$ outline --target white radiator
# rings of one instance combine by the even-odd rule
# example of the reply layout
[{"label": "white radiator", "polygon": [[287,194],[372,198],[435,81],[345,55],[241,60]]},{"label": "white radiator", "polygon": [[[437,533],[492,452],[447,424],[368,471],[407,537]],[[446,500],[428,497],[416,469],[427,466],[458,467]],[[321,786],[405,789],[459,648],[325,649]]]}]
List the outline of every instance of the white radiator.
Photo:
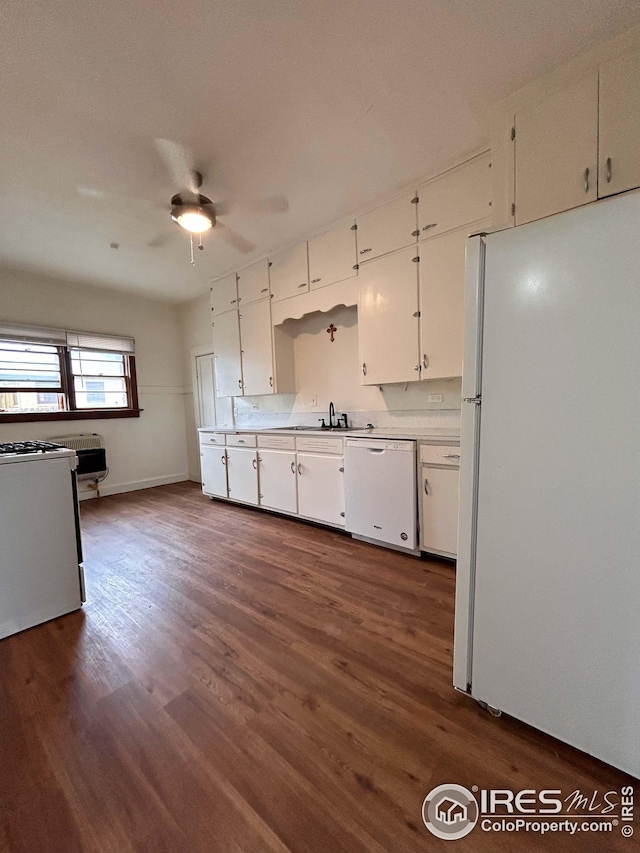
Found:
[{"label": "white radiator", "polygon": [[77,450],[95,449],[104,447],[104,439],[102,435],[92,433],[90,434],[78,434],[52,437],[47,440],[58,443],[70,449]]}]

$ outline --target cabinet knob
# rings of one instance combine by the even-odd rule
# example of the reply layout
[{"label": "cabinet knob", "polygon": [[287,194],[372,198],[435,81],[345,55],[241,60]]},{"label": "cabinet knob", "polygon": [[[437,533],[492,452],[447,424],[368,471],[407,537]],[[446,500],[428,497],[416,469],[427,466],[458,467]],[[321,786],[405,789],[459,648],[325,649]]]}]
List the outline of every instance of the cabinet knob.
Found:
[{"label": "cabinet knob", "polygon": [[606,180],[608,183],[611,182],[612,178],[612,161],[610,157],[608,157],[606,161]]},{"label": "cabinet knob", "polygon": [[255,469],[253,470],[257,470],[257,460],[254,458],[252,461],[252,467]]},{"label": "cabinet knob", "polygon": [[423,368],[426,370],[428,367],[428,362],[429,364],[428,358],[426,354],[423,354],[422,360]]},{"label": "cabinet knob", "polygon": [[359,251],[360,256],[361,255],[363,255],[367,253],[372,251],[372,248],[366,248]]},{"label": "cabinet knob", "polygon": [[422,368],[420,364],[414,366],[414,370],[420,372]]},{"label": "cabinet knob", "polygon": [[367,374],[367,368],[366,363],[363,363],[362,368],[363,375],[366,376]]},{"label": "cabinet knob", "polygon": [[273,378],[271,375],[269,378],[269,383],[271,388],[273,388]]},{"label": "cabinet knob", "polygon": [[295,475],[296,472],[295,467],[295,462],[292,461],[291,464],[291,470],[294,475]]},{"label": "cabinet knob", "polygon": [[301,463],[298,463],[297,468],[298,474],[301,475],[302,475],[302,467]]},{"label": "cabinet knob", "polygon": [[344,473],[344,467],[339,467],[339,472]]},{"label": "cabinet knob", "polygon": [[430,223],[422,227],[422,231],[426,231],[438,226],[436,225],[439,223]]},{"label": "cabinet knob", "polygon": [[429,484],[427,479],[425,477],[424,484],[424,489],[425,495],[429,495]]},{"label": "cabinet knob", "polygon": [[311,283],[317,283],[321,281],[321,278],[316,278],[311,280]]},{"label": "cabinet knob", "polygon": [[584,172],[584,189],[585,193],[589,193],[589,179],[590,171],[588,167],[587,167]]},{"label": "cabinet knob", "polygon": [[221,458],[222,464],[225,465],[226,465],[226,457],[224,453]]},{"label": "cabinet knob", "polygon": [[344,518],[345,516],[345,512],[340,512],[340,517]]},{"label": "cabinet knob", "polygon": [[268,288],[264,288],[259,292],[264,293],[268,291]]},{"label": "cabinet knob", "polygon": [[298,288],[305,288],[307,287],[307,283],[306,282],[298,285]]}]

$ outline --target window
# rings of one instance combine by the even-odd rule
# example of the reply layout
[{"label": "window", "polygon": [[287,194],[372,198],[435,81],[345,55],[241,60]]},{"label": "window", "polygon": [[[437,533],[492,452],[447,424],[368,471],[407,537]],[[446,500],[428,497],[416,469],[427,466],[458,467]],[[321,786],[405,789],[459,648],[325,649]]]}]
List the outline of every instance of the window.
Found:
[{"label": "window", "polygon": [[133,339],[46,329],[22,329],[0,324],[0,420],[54,420],[68,418],[107,417],[139,416]]}]

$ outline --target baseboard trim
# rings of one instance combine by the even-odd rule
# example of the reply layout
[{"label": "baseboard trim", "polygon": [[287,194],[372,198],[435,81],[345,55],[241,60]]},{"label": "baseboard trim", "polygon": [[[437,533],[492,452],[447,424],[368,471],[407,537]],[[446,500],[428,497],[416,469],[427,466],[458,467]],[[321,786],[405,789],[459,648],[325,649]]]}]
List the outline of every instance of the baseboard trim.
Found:
[{"label": "baseboard trim", "polygon": [[[130,483],[107,485],[109,484],[101,485],[99,490],[101,496],[106,496],[151,488],[164,485],[187,481],[190,479],[188,473],[183,473],[169,476],[154,478]],[[96,497],[95,491],[91,490],[79,492],[79,497],[80,501],[92,499]]]}]

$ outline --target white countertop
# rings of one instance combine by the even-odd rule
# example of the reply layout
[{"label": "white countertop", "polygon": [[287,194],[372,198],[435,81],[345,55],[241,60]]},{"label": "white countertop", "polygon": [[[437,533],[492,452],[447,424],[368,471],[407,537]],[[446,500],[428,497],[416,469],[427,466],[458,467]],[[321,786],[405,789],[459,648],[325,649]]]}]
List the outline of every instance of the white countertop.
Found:
[{"label": "white countertop", "polygon": [[263,434],[309,436],[364,437],[421,441],[429,441],[440,440],[444,442],[460,443],[460,434],[449,429],[425,428],[387,428],[326,430],[318,429],[301,429],[278,427],[212,427],[200,427],[198,432],[232,434]]}]

